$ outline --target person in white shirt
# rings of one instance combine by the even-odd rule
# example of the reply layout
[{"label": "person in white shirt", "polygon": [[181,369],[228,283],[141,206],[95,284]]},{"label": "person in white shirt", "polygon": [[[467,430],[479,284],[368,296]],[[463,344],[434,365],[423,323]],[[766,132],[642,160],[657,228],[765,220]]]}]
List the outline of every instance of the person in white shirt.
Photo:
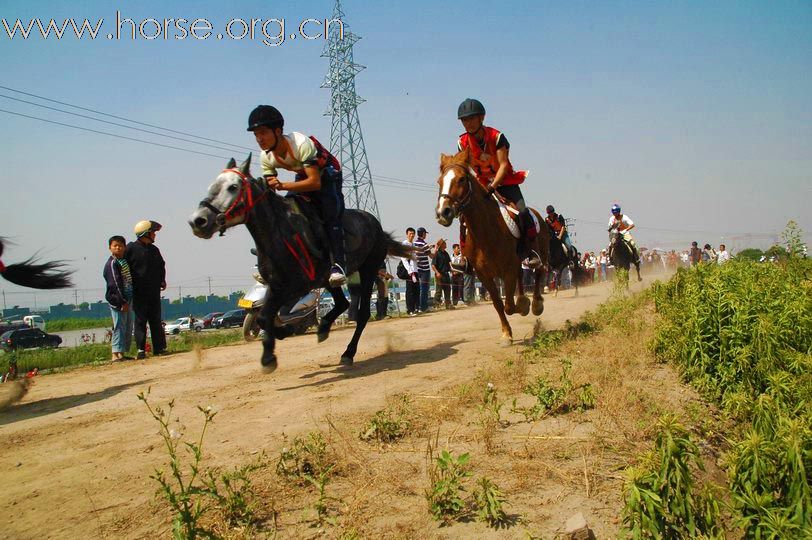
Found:
[{"label": "person in white shirt", "polygon": [[610,218],[608,226],[610,230],[615,229],[622,234],[623,239],[632,249],[632,254],[634,259],[633,263],[639,265],[640,261],[639,257],[639,253],[635,242],[629,231],[635,227],[634,223],[628,215],[622,214],[620,206],[616,204],[614,204],[611,209],[612,215]]},{"label": "person in white shirt", "polygon": [[[408,274],[408,278],[406,278],[406,306],[408,315],[416,315],[419,307],[419,287],[415,253],[412,257],[408,257],[401,258],[401,262],[405,268]],[[406,230],[406,240],[402,243],[407,246],[413,247],[416,230],[409,226]]]},{"label": "person in white shirt", "polygon": [[717,264],[721,265],[725,263],[730,260],[730,255],[726,248],[725,244],[720,244],[719,249],[717,253]]}]

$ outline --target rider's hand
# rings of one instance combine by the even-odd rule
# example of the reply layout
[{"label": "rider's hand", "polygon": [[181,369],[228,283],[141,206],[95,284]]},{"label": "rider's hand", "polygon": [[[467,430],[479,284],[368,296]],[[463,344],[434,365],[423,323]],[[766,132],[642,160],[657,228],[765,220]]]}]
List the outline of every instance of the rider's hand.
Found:
[{"label": "rider's hand", "polygon": [[495,191],[495,187],[491,184],[488,184],[487,188],[486,186],[486,191],[489,196],[493,195]]},{"label": "rider's hand", "polygon": [[282,184],[276,176],[271,176],[267,178],[268,187],[276,191],[277,190],[281,189]]}]

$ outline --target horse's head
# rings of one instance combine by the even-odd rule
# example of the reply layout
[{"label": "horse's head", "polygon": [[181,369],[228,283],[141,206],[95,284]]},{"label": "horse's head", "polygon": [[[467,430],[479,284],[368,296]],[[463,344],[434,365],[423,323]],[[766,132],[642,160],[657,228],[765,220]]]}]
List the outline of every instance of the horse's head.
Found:
[{"label": "horse's head", "polygon": [[245,222],[249,211],[253,205],[251,190],[250,165],[251,154],[239,167],[233,158],[227,163],[226,167],[209,187],[207,196],[200,202],[199,206],[189,219],[189,223],[195,236],[207,239],[212,237],[218,230],[222,235],[226,229]]},{"label": "horse's head", "polygon": [[435,213],[438,223],[444,226],[450,226],[454,219],[470,202],[476,182],[474,173],[470,166],[470,151],[466,149],[453,156],[441,154],[440,175],[438,179],[439,190],[438,201]]}]

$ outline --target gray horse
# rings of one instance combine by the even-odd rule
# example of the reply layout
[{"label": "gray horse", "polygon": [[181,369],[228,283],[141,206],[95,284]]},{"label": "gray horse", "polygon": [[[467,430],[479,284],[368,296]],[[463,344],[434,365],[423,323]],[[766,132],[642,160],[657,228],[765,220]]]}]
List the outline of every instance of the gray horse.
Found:
[{"label": "gray horse", "polygon": [[[188,220],[193,232],[199,238],[210,239],[217,231],[222,236],[228,228],[242,224],[247,227],[256,244],[259,272],[268,284],[268,292],[259,319],[260,326],[265,330],[261,363],[268,372],[276,369],[275,340],[290,336],[290,329],[275,327],[273,323],[281,306],[316,288],[325,287],[334,298],[334,307],[323,317],[318,329],[318,342],[328,337],[332,323],[350,305],[341,288],[328,286],[328,278],[331,262],[327,239],[320,219],[314,208],[300,197],[281,197],[267,187],[262,178],[250,178],[250,156],[238,167],[233,158],[209,187],[207,196]],[[360,337],[370,316],[370,297],[375,278],[387,255],[409,257],[412,249],[393,239],[390,234],[383,231],[377,218],[368,212],[348,209],[344,212],[343,221],[348,275],[358,271],[361,283],[361,295],[356,327],[351,340],[341,357],[340,365],[352,365]]]}]

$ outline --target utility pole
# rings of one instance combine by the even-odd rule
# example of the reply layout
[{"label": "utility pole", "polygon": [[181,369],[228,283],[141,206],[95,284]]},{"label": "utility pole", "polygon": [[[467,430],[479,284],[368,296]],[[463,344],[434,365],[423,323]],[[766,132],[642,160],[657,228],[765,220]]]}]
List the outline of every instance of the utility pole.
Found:
[{"label": "utility pole", "polygon": [[209,296],[213,295],[212,294],[211,281],[211,276],[208,276],[207,278],[208,282],[208,286]]}]

